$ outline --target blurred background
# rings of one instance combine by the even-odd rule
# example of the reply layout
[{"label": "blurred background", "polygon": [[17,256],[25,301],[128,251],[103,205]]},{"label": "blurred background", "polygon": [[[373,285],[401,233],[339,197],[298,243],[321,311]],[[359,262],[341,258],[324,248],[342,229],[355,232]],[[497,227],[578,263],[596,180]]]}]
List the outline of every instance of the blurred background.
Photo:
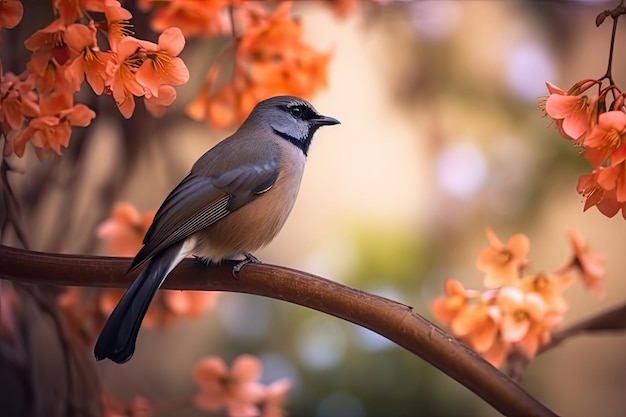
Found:
[{"label": "blurred background", "polygon": [[[310,100],[320,112],[338,118],[343,124],[319,131],[311,148],[299,198],[287,224],[272,244],[255,255],[265,262],[300,269],[412,305],[417,312],[431,318],[430,301],[443,293],[443,279],[456,278],[469,288],[481,288],[482,274],[475,268],[475,257],[487,243],[483,230],[490,225],[504,242],[513,233],[524,233],[531,239],[530,270],[553,271],[571,256],[566,234],[572,228],[582,232],[594,251],[607,253],[606,298],[598,300],[577,282],[566,292],[571,305],[564,325],[624,302],[626,226],[620,215],[610,220],[593,208],[583,214],[583,199],[576,191],[577,178],[590,169],[537,107],[537,97],[546,94],[545,80],[566,90],[582,78],[599,78],[606,70],[612,20],[596,29],[595,16],[603,10],[617,6],[617,1],[439,1],[358,2],[345,16],[338,16],[326,2],[298,1],[293,12],[301,18],[307,42],[320,51],[331,51],[327,88]],[[259,355],[264,365],[263,382],[285,377],[295,382],[286,405],[291,416],[337,416],[498,415],[489,405],[436,369],[375,334],[320,313],[270,299],[236,294],[221,294],[217,308],[197,320],[184,319],[165,329],[142,331],[133,360],[121,366],[108,362],[96,364],[103,386],[122,400],[139,394],[166,401],[195,392],[190,369],[202,356],[217,355],[229,362],[240,353]],[[52,155],[42,163],[31,153],[10,162],[21,173],[10,176],[19,199],[24,201],[23,226],[33,249],[71,253],[106,253],[94,232],[116,201],[129,201],[142,210],[155,209],[203,152],[233,131],[213,129],[184,117],[183,108],[194,98],[215,55],[227,40],[188,43],[182,54],[192,76],[165,117],[156,121],[139,106],[131,126],[118,114],[107,96],[87,134],[72,142],[61,158]],[[561,416],[626,415],[623,393],[626,382],[626,337],[619,335],[577,337],[531,362],[523,383],[527,390]],[[617,83],[625,83],[624,24],[619,24],[613,73]],[[188,417],[204,414],[191,410],[174,414]],[[14,48],[7,31],[3,48]],[[17,240],[9,235],[3,243],[17,245]]]}]

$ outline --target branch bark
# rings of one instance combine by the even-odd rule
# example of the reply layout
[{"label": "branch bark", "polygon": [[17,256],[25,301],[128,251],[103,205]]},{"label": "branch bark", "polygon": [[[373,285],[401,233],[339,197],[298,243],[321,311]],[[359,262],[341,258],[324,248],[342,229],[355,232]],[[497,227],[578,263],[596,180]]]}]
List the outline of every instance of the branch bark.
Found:
[{"label": "branch bark", "polygon": [[[329,314],[369,329],[383,336],[425,360],[465,386],[502,413],[509,416],[556,416],[553,412],[530,395],[523,388],[452,337],[418,314],[409,306],[296,270],[265,264],[247,264],[235,279],[232,275],[233,262],[226,262],[218,266],[206,266],[194,260],[184,260],[170,275],[163,285],[166,289],[224,291],[253,294],[290,302]],[[125,274],[131,259],[122,258],[52,254],[28,251],[0,245],[0,279],[41,284],[95,287],[126,288],[138,273]]]}]

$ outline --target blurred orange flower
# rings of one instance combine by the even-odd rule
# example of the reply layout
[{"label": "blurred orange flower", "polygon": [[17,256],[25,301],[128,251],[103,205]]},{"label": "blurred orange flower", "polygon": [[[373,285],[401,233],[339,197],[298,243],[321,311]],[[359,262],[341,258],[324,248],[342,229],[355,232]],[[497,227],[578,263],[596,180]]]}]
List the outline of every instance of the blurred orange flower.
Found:
[{"label": "blurred orange flower", "polygon": [[232,0],[170,0],[167,2],[157,2],[153,0],[142,0],[139,5],[146,11],[155,3],[159,3],[150,20],[152,29],[158,32],[173,27],[177,27],[181,29],[186,37],[198,36],[200,35],[209,37],[228,33],[231,29],[227,6],[237,2]]},{"label": "blurred orange flower", "polygon": [[136,208],[130,203],[121,202],[115,204],[111,213],[111,217],[107,219],[99,225],[96,231],[96,235],[107,243],[107,254],[114,256],[135,256],[142,246],[143,239],[154,218],[155,211],[151,210],[140,214]]},{"label": "blurred orange flower", "polygon": [[500,255],[507,262],[516,262],[516,267],[505,266],[511,269],[503,276],[514,277],[508,284],[492,288],[488,284],[499,284],[507,280],[485,280],[486,291],[466,290],[459,281],[448,279],[444,281],[445,295],[434,300],[431,305],[432,312],[437,319],[447,325],[451,334],[470,347],[496,367],[505,361],[521,354],[528,359],[534,358],[541,346],[549,343],[551,331],[560,325],[568,308],[564,292],[574,281],[569,269],[578,268],[591,285],[600,285],[598,280],[603,273],[602,256],[589,253],[581,236],[575,232],[570,232],[570,239],[574,252],[574,259],[556,272],[529,274],[519,278],[527,263],[525,256],[529,247],[528,238],[522,234],[514,235],[505,247],[497,238],[489,228],[488,237],[493,246],[479,253],[477,266],[488,274],[492,272],[490,268],[495,264],[496,269],[502,266]]},{"label": "blurred orange flower", "polygon": [[259,416],[260,410],[256,404],[264,398],[264,387],[258,382],[261,376],[262,364],[256,357],[249,355],[242,355],[234,359],[230,371],[222,359],[217,357],[207,357],[201,360],[195,365],[193,375],[201,391],[194,397],[194,405],[201,410],[212,412],[225,408],[229,416],[248,417]]},{"label": "blurred orange flower", "polygon": [[431,309],[434,315],[438,320],[447,325],[450,325],[457,315],[467,304],[469,300],[477,297],[481,294],[477,291],[469,290],[465,290],[461,282],[453,279],[445,279],[444,284],[445,296],[439,297],[434,300],[431,305]]},{"label": "blurred orange flower", "polygon": [[491,247],[484,249],[478,256],[476,263],[478,269],[486,273],[484,284],[487,288],[495,288],[516,283],[519,278],[520,272],[527,264],[526,256],[529,250],[530,243],[527,237],[522,234],[517,234],[511,237],[505,245],[499,240],[491,228],[487,228],[485,231]]},{"label": "blurred orange flower", "polygon": [[244,24],[245,31],[236,41],[234,48],[234,70],[229,82],[219,87],[215,85],[221,70],[221,59],[210,69],[205,83],[197,97],[187,108],[188,116],[198,120],[205,119],[214,127],[221,128],[242,122],[256,103],[272,95],[287,94],[309,98],[326,84],[326,74],[330,55],[316,51],[302,40],[302,27],[298,20],[291,16],[291,2],[281,2],[271,14],[255,4],[245,3],[240,5],[236,14]]},{"label": "blurred orange flower", "polygon": [[480,297],[476,302],[461,309],[454,319],[450,324],[450,329],[453,335],[460,338],[476,352],[481,353],[488,351],[495,342],[498,332],[501,316],[501,310],[497,307],[490,304],[491,294],[486,292],[484,297]]},{"label": "blurred orange flower", "polygon": [[533,293],[525,293],[520,289],[513,287],[504,287],[499,290],[496,300],[497,305],[502,309],[503,315],[500,324],[500,329],[503,341],[508,342],[518,342],[526,336],[532,323],[540,323],[544,318],[547,308],[544,301],[539,294]]},{"label": "blurred orange flower", "polygon": [[71,126],[88,126],[96,113],[83,104],[73,105],[73,95],[58,93],[53,93],[40,98],[40,115],[31,119],[27,128],[18,133],[13,143],[15,154],[20,157],[24,155],[26,143],[30,141],[35,147],[36,152],[39,157],[43,156],[45,152],[51,150],[60,155],[62,147],[67,147],[71,133]]},{"label": "blurred orange flower", "polygon": [[290,380],[283,378],[272,383],[267,386],[265,392],[265,397],[263,403],[261,417],[284,417],[286,414],[284,408],[285,398],[288,392],[291,388],[293,384]]},{"label": "blurred orange flower", "polygon": [[21,21],[23,14],[23,6],[20,0],[2,0],[0,3],[0,29],[5,28],[11,29],[15,27]]},{"label": "blurred orange flower", "polygon": [[568,237],[574,252],[574,258],[571,264],[573,268],[577,269],[580,273],[581,278],[585,286],[599,298],[604,297],[605,291],[602,280],[605,274],[605,269],[604,264],[606,255],[598,253],[590,252],[582,235],[578,232],[574,230],[569,230]]},{"label": "blurred orange flower", "polygon": [[538,273],[521,278],[519,288],[526,293],[535,293],[541,296],[548,310],[562,314],[567,310],[568,305],[563,293],[573,282],[573,278],[570,274],[562,273],[554,273],[550,274],[544,273]]}]

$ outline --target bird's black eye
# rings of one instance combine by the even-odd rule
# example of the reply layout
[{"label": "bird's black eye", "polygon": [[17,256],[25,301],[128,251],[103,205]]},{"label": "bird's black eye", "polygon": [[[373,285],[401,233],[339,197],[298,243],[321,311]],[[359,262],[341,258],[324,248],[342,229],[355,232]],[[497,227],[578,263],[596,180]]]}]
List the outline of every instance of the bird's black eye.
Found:
[{"label": "bird's black eye", "polygon": [[291,107],[289,110],[290,114],[294,117],[297,118],[301,118],[303,114],[302,110],[301,108],[296,106],[297,107]]}]

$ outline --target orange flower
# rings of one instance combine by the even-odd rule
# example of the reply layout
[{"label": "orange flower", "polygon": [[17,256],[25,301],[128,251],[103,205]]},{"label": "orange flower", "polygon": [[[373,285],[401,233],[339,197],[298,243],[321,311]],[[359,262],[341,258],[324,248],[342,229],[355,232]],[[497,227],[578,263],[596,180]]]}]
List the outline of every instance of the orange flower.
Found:
[{"label": "orange flower", "polygon": [[474,350],[479,353],[487,352],[495,342],[498,332],[501,312],[499,308],[490,304],[492,293],[486,292],[479,300],[476,304],[469,305],[461,309],[449,326],[453,335],[462,339]]},{"label": "orange flower", "polygon": [[20,0],[0,0],[0,29],[4,28],[13,29],[21,21],[23,14],[23,6]]},{"label": "orange flower", "polygon": [[490,348],[486,351],[481,353],[481,356],[492,365],[497,368],[501,366],[507,358],[511,350],[511,344],[503,341],[501,338],[496,338]]},{"label": "orange flower", "polygon": [[[584,211],[595,205],[601,213],[608,217],[614,217],[621,209],[622,215],[626,220],[626,202],[619,202],[617,195],[618,188],[623,191],[623,182],[614,175],[618,172],[614,170],[607,175],[602,175],[603,186],[599,182],[600,175],[606,168],[600,167],[590,174],[582,175],[578,181],[577,190],[585,199]],[[606,190],[604,187],[612,187]]]},{"label": "orange flower", "polygon": [[51,150],[60,155],[62,147],[68,147],[71,131],[71,126],[88,126],[96,113],[83,104],[73,105],[73,95],[54,93],[41,98],[40,103],[41,115],[30,120],[28,127],[19,133],[14,139],[14,152],[20,158],[24,153],[26,144],[29,140],[36,148],[37,156],[42,157],[46,151]]},{"label": "orange flower", "polygon": [[586,157],[591,162],[594,167],[600,167],[607,159],[611,160],[609,165],[613,167],[626,160],[626,119],[626,114],[621,111],[609,111],[599,115],[598,119],[598,123],[588,134],[583,141],[583,145],[588,148],[592,149],[595,151],[586,150]]},{"label": "orange flower", "polygon": [[167,290],[162,291],[164,311],[164,316],[162,320],[163,324],[168,324],[172,322],[177,318],[183,316],[192,318],[196,318],[200,316],[205,312],[213,309],[216,305],[219,292],[207,291],[188,291]]},{"label": "orange flower", "polygon": [[159,36],[158,45],[150,42],[142,41],[141,44],[146,50],[146,59],[136,73],[136,80],[150,92],[152,96],[158,97],[159,93],[159,87],[163,85],[180,85],[186,83],[189,78],[189,72],[182,59],[177,56],[185,46],[185,39],[179,28],[174,27],[166,30]]},{"label": "orange flower", "polygon": [[54,6],[63,21],[67,24],[73,23],[86,15],[85,11],[103,12],[104,8],[103,4],[105,0],[54,0]]},{"label": "orange flower", "polygon": [[463,286],[459,281],[452,279],[446,279],[444,283],[445,296],[436,298],[431,305],[431,309],[435,317],[438,320],[449,326],[461,310],[466,307],[468,300],[473,299],[479,296],[478,291],[469,290],[465,290]]},{"label": "orange flower", "polygon": [[140,214],[132,204],[120,202],[114,205],[111,213],[111,217],[100,224],[96,231],[98,237],[105,240],[107,244],[107,254],[114,256],[133,256],[139,251],[142,246],[143,239],[154,217],[155,211],[153,210]]},{"label": "orange flower", "polygon": [[[156,32],[160,32],[168,28],[177,27],[181,29],[185,37],[196,36],[201,35],[211,37],[218,35],[222,35],[230,32],[231,28],[230,21],[226,7],[234,1],[231,0],[171,0],[155,11],[151,18],[151,27]],[[147,8],[148,4],[144,1],[142,7]]]},{"label": "orange flower", "polygon": [[109,43],[112,51],[117,51],[117,47],[124,38],[132,34],[131,26],[133,25],[128,22],[132,18],[132,14],[129,11],[122,7],[119,1],[115,0],[105,0],[104,5],[104,12],[106,20],[106,30]]},{"label": "orange flower", "polygon": [[597,181],[598,185],[605,191],[613,191],[617,202],[622,203],[626,202],[626,188],[625,163],[621,163],[616,166],[611,166],[604,168],[598,172]]},{"label": "orange flower", "polygon": [[511,343],[518,342],[525,338],[532,324],[537,323],[541,323],[545,317],[547,308],[544,301],[540,295],[535,293],[524,293],[521,289],[513,287],[504,287],[499,290],[496,299],[496,303],[502,310],[503,315],[500,324],[500,332],[503,341]]},{"label": "orange flower", "polygon": [[281,379],[272,383],[266,387],[265,396],[262,409],[261,417],[284,417],[286,414],[284,410],[284,405],[286,394],[292,388],[292,383],[287,379]]},{"label": "orange flower", "polygon": [[326,85],[326,73],[330,54],[319,53],[302,41],[302,28],[299,22],[291,16],[291,2],[281,2],[270,14],[255,4],[245,3],[240,6],[237,15],[244,24],[239,25],[247,28],[245,33],[238,39],[235,48],[235,66],[230,82],[215,89],[215,84],[220,72],[222,60],[220,58],[209,71],[205,85],[201,88],[200,93],[187,109],[188,115],[197,119],[204,118],[214,127],[225,127],[242,121],[257,102],[270,96],[280,94],[290,94],[307,98]]},{"label": "orange flower", "polygon": [[73,24],[67,27],[65,38],[67,45],[74,51],[80,54],[78,59],[74,60],[68,67],[68,74],[71,78],[74,84],[74,90],[78,92],[85,77],[95,93],[99,95],[103,93],[105,85],[107,63],[111,58],[110,54],[99,50],[96,43],[96,28],[92,20],[88,26],[81,24]]},{"label": "orange flower", "polygon": [[144,61],[140,47],[139,41],[130,37],[125,37],[119,44],[116,51],[115,58],[107,62],[107,74],[110,78],[108,87],[122,115],[127,119],[131,117],[134,111],[135,105],[134,96],[144,96],[144,88],[137,81],[134,74]]},{"label": "orange flower", "polygon": [[0,67],[0,122],[4,125],[4,130],[5,134],[12,130],[16,130],[22,128],[26,117],[36,117],[40,112],[39,106],[37,102],[37,96],[33,90],[33,86],[32,79],[27,79],[23,81],[17,76],[12,73],[1,74],[1,64]]},{"label": "orange flower", "polygon": [[165,113],[168,106],[172,104],[175,100],[177,96],[176,90],[172,86],[168,85],[161,85],[158,90],[160,94],[157,96],[153,96],[147,91],[144,97],[144,103],[147,109],[153,116],[158,118],[163,117]]},{"label": "orange flower", "polygon": [[529,250],[530,243],[527,237],[522,234],[517,234],[512,236],[505,245],[499,240],[491,228],[486,228],[486,234],[491,247],[485,249],[479,253],[476,263],[478,269],[486,273],[484,284],[487,288],[497,288],[506,285],[511,285],[518,281],[520,272],[527,264],[526,256]]},{"label": "orange flower", "polygon": [[548,115],[556,120],[562,120],[562,128],[565,135],[571,139],[577,139],[583,135],[587,130],[589,125],[589,105],[587,96],[570,95],[564,91],[550,83],[546,82],[548,89],[551,93],[545,104],[545,110]]},{"label": "orange flower", "polygon": [[124,404],[119,400],[108,393],[104,392],[103,391],[101,403],[102,410],[101,412],[103,417],[151,417],[154,413],[153,407],[150,401],[146,397],[137,396],[130,400],[128,404]]},{"label": "orange flower", "polygon": [[61,19],[56,19],[44,28],[37,31],[27,39],[24,43],[27,49],[33,52],[27,67],[31,72],[40,76],[44,75],[47,65],[51,60],[57,66],[64,66],[71,58],[71,52],[65,43],[64,38],[66,27]]},{"label": "orange flower", "polygon": [[584,285],[598,297],[600,298],[605,295],[605,290],[601,280],[605,274],[604,262],[605,258],[604,254],[590,252],[582,235],[578,232],[574,230],[569,230],[568,237],[574,252],[574,258],[571,265],[579,271]]},{"label": "orange flower", "polygon": [[546,310],[556,312],[562,314],[567,310],[568,305],[563,293],[573,282],[573,277],[568,274],[553,273],[555,274],[538,273],[524,277],[520,281],[520,289],[527,294],[531,293],[535,293],[541,296],[546,307]]},{"label": "orange flower", "polygon": [[228,415],[232,416],[251,417],[259,415],[259,410],[256,405],[264,396],[263,386],[259,382],[262,370],[262,364],[257,358],[250,355],[241,355],[234,360],[230,372],[222,359],[217,357],[207,357],[198,362],[194,368],[194,378],[199,385],[200,391],[194,398],[194,402],[197,408],[204,411],[215,412],[224,406],[227,410]]}]

